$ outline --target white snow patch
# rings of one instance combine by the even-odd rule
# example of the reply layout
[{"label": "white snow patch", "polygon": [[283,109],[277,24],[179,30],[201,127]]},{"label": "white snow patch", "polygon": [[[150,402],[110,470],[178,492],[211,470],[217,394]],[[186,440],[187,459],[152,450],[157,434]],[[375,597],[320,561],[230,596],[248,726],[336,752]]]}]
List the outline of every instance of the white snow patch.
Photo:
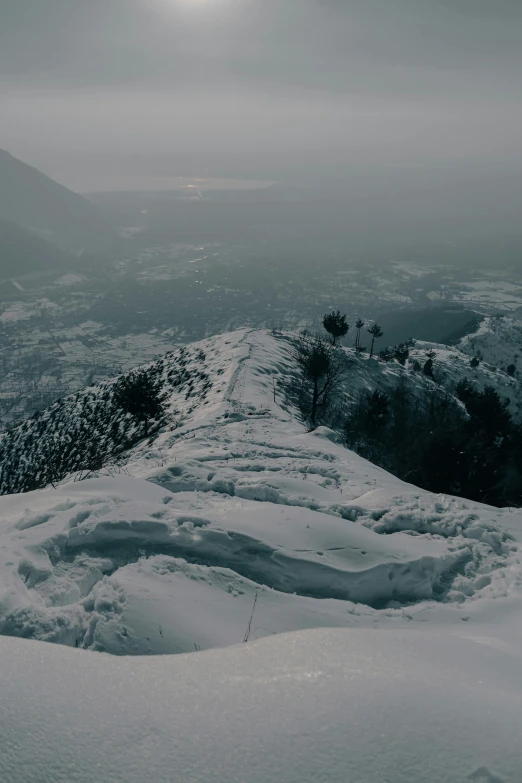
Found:
[{"label": "white snow patch", "polygon": [[518,783],[522,778],[522,757],[519,749],[521,708],[520,649],[498,650],[485,639],[476,639],[465,624],[452,633],[434,627],[413,630],[327,629],[276,636],[252,644],[176,657],[115,658],[12,639],[0,639],[2,662],[2,698],[0,702],[0,778],[11,783],[71,783],[144,783],[239,781],[292,783],[343,782],[438,783]]}]

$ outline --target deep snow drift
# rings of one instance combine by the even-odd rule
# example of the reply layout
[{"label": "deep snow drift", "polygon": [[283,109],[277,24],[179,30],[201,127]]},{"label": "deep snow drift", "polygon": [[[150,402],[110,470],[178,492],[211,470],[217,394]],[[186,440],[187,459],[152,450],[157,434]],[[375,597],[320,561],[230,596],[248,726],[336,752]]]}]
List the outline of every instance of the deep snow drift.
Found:
[{"label": "deep snow drift", "polygon": [[[58,488],[0,497],[0,649],[3,682],[0,703],[0,777],[10,781],[228,781],[351,781],[361,783],[443,782],[518,783],[522,778],[522,756],[518,747],[522,693],[521,512],[428,493],[404,483],[344,448],[330,429],[308,433],[285,398],[281,378],[292,370],[288,343],[265,332],[244,330],[201,343],[220,380],[200,403],[190,394],[171,398],[179,425],[134,448],[122,475],[104,475],[85,481],[65,480]],[[124,659],[35,643],[29,638],[113,654],[150,656]],[[186,652],[190,656],[151,658],[150,654]]]}]

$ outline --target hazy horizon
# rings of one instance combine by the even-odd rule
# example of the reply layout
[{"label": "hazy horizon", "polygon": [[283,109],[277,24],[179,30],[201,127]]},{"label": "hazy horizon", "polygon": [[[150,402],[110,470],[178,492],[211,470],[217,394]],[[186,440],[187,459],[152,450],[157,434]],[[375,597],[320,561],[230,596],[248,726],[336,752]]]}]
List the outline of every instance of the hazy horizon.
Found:
[{"label": "hazy horizon", "polygon": [[341,179],[367,167],[372,175],[413,171],[428,184],[442,170],[462,177],[475,168],[493,176],[522,168],[521,134],[522,6],[515,0],[288,0],[283,4],[268,0],[261,5],[250,0],[93,0],[87,4],[76,0],[22,0],[3,9],[0,33],[0,98],[4,107],[0,146],[77,191],[136,189],[161,176],[201,176],[272,180]]}]

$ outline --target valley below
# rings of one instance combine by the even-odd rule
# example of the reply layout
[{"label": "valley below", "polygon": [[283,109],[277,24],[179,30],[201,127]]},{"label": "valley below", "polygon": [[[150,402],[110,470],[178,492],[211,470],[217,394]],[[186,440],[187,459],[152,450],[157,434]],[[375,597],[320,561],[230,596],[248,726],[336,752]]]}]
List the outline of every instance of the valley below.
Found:
[{"label": "valley below", "polygon": [[[345,206],[332,194],[263,183],[258,188],[117,194],[73,198],[78,222],[70,232],[62,210],[72,195],[30,170],[46,193],[60,196],[56,215],[33,204],[40,228],[3,226],[0,251],[9,262],[0,281],[0,647],[2,673],[0,778],[17,783],[93,783],[295,781],[425,783],[518,783],[522,593],[522,475],[519,467],[522,414],[522,285],[515,242],[486,239],[402,245],[399,229],[373,237],[363,205],[345,220]],[[341,327],[339,345],[332,345],[325,314]],[[29,176],[25,166],[4,154],[3,162]],[[312,357],[324,368],[314,376]],[[502,267],[494,261],[503,246]]]},{"label": "valley below", "polygon": [[340,306],[352,322],[358,317],[380,322],[385,330],[384,343],[391,346],[410,338],[451,345],[468,333],[474,332],[485,315],[505,315],[517,320],[522,313],[522,276],[515,271],[498,273],[493,267],[472,271],[422,263],[415,263],[415,254],[396,254],[396,260],[375,262],[338,250],[330,252],[278,243],[224,245],[213,243],[204,245],[176,243],[165,247],[135,248],[135,255],[111,259],[81,255],[66,267],[4,279],[0,284],[0,332],[3,344],[0,389],[0,427],[6,428],[66,395],[156,357],[175,346],[245,326],[283,330],[317,329],[325,312]]}]

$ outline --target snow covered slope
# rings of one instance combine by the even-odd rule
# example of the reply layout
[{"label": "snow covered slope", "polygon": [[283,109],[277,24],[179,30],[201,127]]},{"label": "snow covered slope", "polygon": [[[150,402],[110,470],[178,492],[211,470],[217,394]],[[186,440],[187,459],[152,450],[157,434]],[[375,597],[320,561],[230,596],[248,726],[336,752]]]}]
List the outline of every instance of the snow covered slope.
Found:
[{"label": "snow covered slope", "polygon": [[[282,380],[292,369],[288,343],[265,332],[244,330],[190,347],[190,357],[206,356],[190,389],[195,369],[185,362],[190,376],[171,386],[170,413],[175,422],[131,449],[122,471],[76,482],[73,475],[54,488],[0,497],[0,779],[11,783],[192,782],[371,783],[518,783],[522,778],[519,738],[522,715],[522,511],[485,506],[457,498],[434,495],[404,483],[344,448],[327,427],[308,432],[284,396]],[[179,365],[179,355],[162,363],[163,378]]]},{"label": "snow covered slope", "polygon": [[[113,391],[119,378],[114,378],[57,401],[53,405],[0,436],[0,494],[28,491],[56,483],[70,473],[89,473],[97,463],[117,462],[144,434],[143,428],[115,402]],[[234,366],[236,345],[241,338],[241,332],[230,337],[217,338],[186,347],[182,347],[147,365],[148,374],[157,382],[168,399],[167,423],[168,429],[174,429],[181,418],[191,416],[194,423],[222,398]]]},{"label": "snow covered slope", "polygon": [[[146,366],[151,377],[158,382],[168,401],[167,421],[163,431],[169,435],[157,442],[146,440],[140,449],[147,461],[166,459],[182,433],[193,432],[208,422],[218,423],[224,416],[228,423],[255,410],[265,410],[264,417],[270,417],[272,409],[289,413],[293,421],[300,416],[285,401],[284,382],[296,369],[288,348],[291,335],[275,337],[262,331],[241,330],[182,347],[165,355]],[[143,427],[114,402],[114,388],[119,379],[114,378],[60,400],[15,428],[0,435],[0,494],[30,491],[58,483],[69,474],[86,475],[109,463],[117,470],[144,435]],[[429,343],[418,343],[411,351],[410,361],[403,368],[396,360],[385,363],[364,356],[356,358],[353,349],[345,349],[348,369],[339,402],[349,406],[363,391],[379,389],[388,393],[402,378],[412,396],[424,402],[432,391],[444,388],[451,394],[460,380],[466,379],[479,389],[492,385],[502,398],[509,397],[511,413],[517,422],[522,419],[522,390],[519,379],[484,361],[476,367],[470,367],[470,356],[457,348]],[[413,368],[426,362],[426,349],[435,349],[434,373],[437,384]],[[256,370],[246,378],[241,366],[254,349]],[[247,402],[246,413],[240,411],[243,402]],[[274,390],[277,404],[274,409]]]},{"label": "snow covered slope", "polygon": [[470,355],[477,355],[489,363],[504,370],[511,364],[515,365],[516,371],[514,376],[518,378],[518,372],[522,366],[522,351],[521,347],[522,339],[522,323],[518,318],[501,315],[485,317],[477,331],[462,338],[456,346],[462,351]]},{"label": "snow covered slope", "polygon": [[[504,320],[486,318],[476,333],[465,338],[455,346],[417,340],[410,352],[409,358],[404,367],[394,360],[387,362],[369,360],[366,355],[355,359],[350,349],[346,352],[352,357],[352,367],[347,379],[346,390],[347,396],[354,399],[360,391],[378,389],[387,394],[402,378],[414,398],[418,398],[435,388],[433,381],[426,377],[421,370],[413,369],[416,362],[422,368],[427,359],[426,351],[434,351],[433,375],[437,386],[453,394],[458,383],[466,378],[478,390],[482,390],[487,386],[492,386],[503,399],[508,398],[511,402],[509,408],[512,416],[519,423],[522,419],[522,387],[516,373],[512,378],[506,371],[509,364],[517,361],[519,350],[517,343],[521,329],[509,330],[510,337],[503,340],[497,331],[493,332],[487,327],[491,322],[497,330]],[[477,355],[482,359],[476,368],[470,364],[472,358]]]},{"label": "snow covered slope", "polygon": [[309,627],[409,623],[419,615],[423,621],[433,615],[457,625],[491,599],[509,595],[519,569],[518,547],[511,528],[522,528],[522,512],[494,509],[457,498],[434,496],[402,482],[344,448],[332,431],[322,427],[309,434],[273,380],[292,371],[288,343],[265,332],[244,330],[191,348],[208,355],[216,381],[207,395],[194,400],[184,392],[171,395],[181,426],[168,428],[131,450],[124,474],[63,483],[57,488],[0,498],[1,527],[0,542],[0,632],[119,654],[186,652]]}]

